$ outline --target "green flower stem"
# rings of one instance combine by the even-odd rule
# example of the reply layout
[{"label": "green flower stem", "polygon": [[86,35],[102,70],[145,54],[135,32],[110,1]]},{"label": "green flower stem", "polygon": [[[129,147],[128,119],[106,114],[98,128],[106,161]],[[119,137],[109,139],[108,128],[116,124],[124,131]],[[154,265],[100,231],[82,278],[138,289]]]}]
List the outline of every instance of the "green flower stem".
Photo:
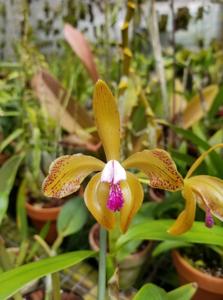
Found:
[{"label": "green flower stem", "polygon": [[52,290],[53,298],[55,300],[61,300],[60,289],[60,281],[59,272],[55,273],[54,272],[51,276],[52,279],[52,283],[53,291]]},{"label": "green flower stem", "polygon": [[122,234],[120,228],[120,214],[115,214],[116,222],[115,222],[116,224],[114,228],[115,229],[110,230],[109,233],[109,254],[115,257],[117,253],[116,248],[116,243],[118,239]]},{"label": "green flower stem", "polygon": [[106,289],[106,261],[107,243],[107,233],[105,229],[101,227],[100,228],[100,242],[99,263],[99,267],[98,286],[98,300],[104,300],[106,299],[105,295]]},{"label": "green flower stem", "polygon": [[53,244],[51,248],[52,250],[52,251],[56,252],[62,243],[64,238],[63,235],[58,235],[58,236]]}]

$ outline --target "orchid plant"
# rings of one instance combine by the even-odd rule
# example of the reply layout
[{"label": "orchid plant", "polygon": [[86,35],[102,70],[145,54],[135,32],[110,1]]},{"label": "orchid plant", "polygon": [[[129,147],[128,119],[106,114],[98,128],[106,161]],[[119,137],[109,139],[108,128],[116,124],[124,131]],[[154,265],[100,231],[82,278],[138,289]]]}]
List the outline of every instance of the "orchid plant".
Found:
[{"label": "orchid plant", "polygon": [[169,233],[175,235],[181,234],[189,230],[193,223],[195,214],[196,200],[206,212],[206,225],[210,228],[213,224],[212,213],[222,220],[223,214],[219,208],[222,201],[220,195],[223,188],[223,184],[221,180],[217,178],[203,175],[190,177],[209,152],[219,146],[218,144],[207,151],[193,164],[184,180],[177,170],[175,163],[166,151],[158,148],[135,153],[123,161],[120,158],[120,147],[121,133],[120,118],[116,101],[106,83],[99,79],[95,86],[93,101],[93,109],[97,131],[103,146],[107,161],[106,163],[95,157],[79,154],[61,156],[54,161],[50,167],[49,174],[44,181],[43,186],[43,191],[46,197],[63,198],[75,192],[79,189],[81,184],[91,173],[96,172],[91,178],[85,189],[84,196],[85,203],[90,212],[101,226],[100,239],[99,272],[99,295],[98,299],[105,299],[105,277],[106,241],[106,230],[111,232],[119,226],[122,233],[126,232],[132,219],[141,206],[144,196],[143,189],[137,176],[133,171],[138,170],[147,176],[149,185],[154,188],[162,189],[173,192],[181,190],[186,202],[186,208],[179,216],[173,226],[169,229]]},{"label": "orchid plant", "polygon": [[[135,153],[121,163],[120,162],[120,118],[116,101],[107,85],[100,79],[96,84],[93,99],[93,108],[97,130],[105,152],[107,163],[90,156],[79,154],[61,156],[52,163],[49,170],[49,174],[43,184],[43,191],[46,197],[63,198],[77,191],[85,178],[93,172],[98,172],[90,180],[84,192],[84,200],[87,207],[102,228],[101,230],[100,239],[106,241],[106,236],[103,232],[103,228],[110,231],[118,225],[123,233],[127,230],[132,219],[139,209],[142,203],[144,195],[142,187],[136,175],[128,170],[138,169],[147,175],[151,187],[174,191],[180,190],[183,186],[183,180],[176,168],[175,164],[168,153],[161,149],[145,150],[141,152]],[[106,275],[100,275],[100,267],[99,267],[99,299],[104,299],[103,279],[100,278]],[[99,257],[99,266],[106,265],[100,261],[105,261],[106,246],[100,243],[100,254],[102,258]]]}]

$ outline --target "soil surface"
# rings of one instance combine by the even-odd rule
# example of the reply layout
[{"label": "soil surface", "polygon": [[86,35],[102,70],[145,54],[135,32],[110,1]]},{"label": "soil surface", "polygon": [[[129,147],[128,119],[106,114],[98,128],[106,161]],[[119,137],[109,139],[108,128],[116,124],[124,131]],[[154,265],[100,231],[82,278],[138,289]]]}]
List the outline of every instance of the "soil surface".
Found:
[{"label": "soil surface", "polygon": [[214,250],[208,247],[202,245],[198,245],[195,247],[190,247],[180,250],[180,252],[187,261],[193,266],[199,270],[210,275],[215,276],[213,277],[223,278],[223,258]]}]

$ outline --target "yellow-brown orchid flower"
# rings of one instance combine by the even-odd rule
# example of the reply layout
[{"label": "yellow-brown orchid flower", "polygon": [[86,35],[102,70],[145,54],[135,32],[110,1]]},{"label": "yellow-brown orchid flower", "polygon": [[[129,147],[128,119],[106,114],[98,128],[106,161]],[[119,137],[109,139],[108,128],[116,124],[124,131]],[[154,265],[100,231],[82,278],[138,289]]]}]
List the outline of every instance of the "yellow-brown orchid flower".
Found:
[{"label": "yellow-brown orchid flower", "polygon": [[210,152],[219,147],[223,147],[223,144],[217,144],[202,154],[194,163],[189,170],[184,180],[184,185],[182,190],[182,194],[184,198],[186,203],[185,208],[180,214],[175,222],[168,232],[174,235],[179,235],[184,233],[189,230],[192,226],[194,221],[196,208],[196,202],[204,210],[206,214],[205,219],[205,223],[207,227],[211,227],[214,225],[214,221],[212,215],[219,219],[223,222],[223,180],[213,176],[203,175],[191,176],[204,159]]},{"label": "yellow-brown orchid flower", "polygon": [[137,177],[126,169],[130,168],[136,168],[141,170],[148,176],[150,185],[156,188],[160,188],[172,191],[181,189],[183,185],[183,180],[169,154],[165,151],[160,149],[146,150],[133,154],[120,165],[120,119],[116,101],[108,87],[103,81],[99,80],[96,84],[94,92],[93,103],[93,109],[97,128],[106,156],[107,162],[106,164],[97,158],[80,154],[68,155],[63,156],[55,160],[50,167],[49,174],[43,184],[43,191],[45,195],[49,197],[62,198],[71,194],[78,190],[84,179],[92,172],[98,172],[90,180],[85,190],[84,197],[85,203],[89,210],[98,222],[104,227],[109,230],[113,229],[116,221],[115,212],[120,212],[120,227],[123,233],[126,231],[131,220],[141,206],[144,196],[142,187]]}]

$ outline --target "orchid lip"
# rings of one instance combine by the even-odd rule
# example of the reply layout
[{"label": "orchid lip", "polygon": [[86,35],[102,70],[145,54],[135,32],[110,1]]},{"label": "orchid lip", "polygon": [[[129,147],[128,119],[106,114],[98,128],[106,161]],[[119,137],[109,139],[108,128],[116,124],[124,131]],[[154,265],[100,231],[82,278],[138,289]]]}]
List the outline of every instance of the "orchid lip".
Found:
[{"label": "orchid lip", "polygon": [[107,202],[107,206],[110,210],[114,212],[119,211],[122,207],[124,203],[124,200],[120,185],[119,183],[115,184],[111,183],[110,187],[108,200]]}]

